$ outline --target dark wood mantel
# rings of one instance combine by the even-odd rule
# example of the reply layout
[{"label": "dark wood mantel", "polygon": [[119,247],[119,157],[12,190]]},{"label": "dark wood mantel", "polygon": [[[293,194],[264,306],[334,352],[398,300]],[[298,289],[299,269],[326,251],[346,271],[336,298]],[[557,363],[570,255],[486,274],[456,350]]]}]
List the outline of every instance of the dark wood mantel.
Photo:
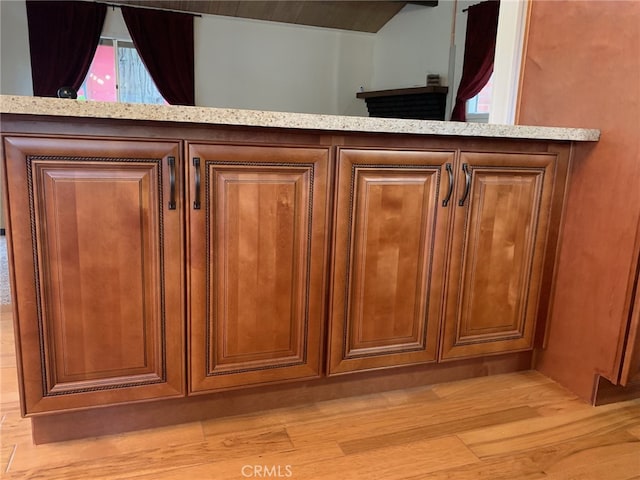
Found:
[{"label": "dark wood mantel", "polygon": [[365,100],[370,117],[417,119],[424,120],[445,120],[445,110],[448,87],[444,86],[426,86],[418,87],[361,92],[355,96]]}]

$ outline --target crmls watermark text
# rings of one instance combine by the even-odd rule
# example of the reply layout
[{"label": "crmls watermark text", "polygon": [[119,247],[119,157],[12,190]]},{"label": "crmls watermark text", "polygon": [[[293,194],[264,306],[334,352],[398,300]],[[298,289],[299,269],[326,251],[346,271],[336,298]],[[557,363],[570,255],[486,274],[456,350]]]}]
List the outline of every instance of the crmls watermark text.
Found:
[{"label": "crmls watermark text", "polygon": [[291,465],[244,465],[241,470],[242,476],[246,478],[287,478],[292,477],[293,474]]}]

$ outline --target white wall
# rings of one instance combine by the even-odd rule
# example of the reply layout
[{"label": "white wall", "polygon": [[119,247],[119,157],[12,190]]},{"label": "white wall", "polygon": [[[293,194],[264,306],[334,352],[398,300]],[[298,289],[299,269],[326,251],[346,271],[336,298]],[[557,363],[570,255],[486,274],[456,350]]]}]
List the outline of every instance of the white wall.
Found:
[{"label": "white wall", "polygon": [[448,85],[450,36],[454,1],[443,0],[435,7],[426,7],[408,4],[375,35],[374,60],[374,70],[372,82],[372,90],[400,88],[426,85],[426,77],[428,73],[440,74],[443,85]]},{"label": "white wall", "polygon": [[[366,114],[364,102],[358,101],[363,105],[353,104],[358,86],[368,83],[371,75],[371,60],[374,36],[368,34],[228,17],[207,15],[195,19],[195,57],[196,101],[197,105],[326,114],[349,113]],[[359,56],[352,61],[343,59],[353,54]]]},{"label": "white wall", "polygon": [[[367,88],[371,80],[375,34],[345,31],[219,16],[204,15],[194,19],[195,79],[196,105],[207,106],[316,113],[355,115],[367,115],[365,102],[354,97],[360,86]],[[2,30],[2,45],[0,94],[32,95],[32,88],[25,2],[21,0],[1,0]],[[103,30],[103,36],[125,40],[131,40],[119,8],[109,7]]]},{"label": "white wall", "polygon": [[374,34],[361,34],[353,32],[341,32],[338,43],[337,56],[336,87],[337,99],[337,114],[344,115],[351,115],[368,116],[365,100],[356,98],[356,94],[361,88],[365,90],[370,89],[373,69]]},{"label": "white wall", "polygon": [[123,18],[120,8],[112,7],[108,7],[107,12],[103,26],[102,36],[114,39],[131,41],[131,38]]},{"label": "white wall", "polygon": [[[451,26],[455,1],[443,0],[435,8],[407,5],[376,34],[363,33],[208,15],[195,18],[195,50],[196,104],[207,106],[367,116],[365,102],[354,97],[360,87],[369,90],[423,86],[428,73],[440,74],[444,85],[449,85],[448,112],[461,77],[467,14],[460,11],[479,0],[457,0],[455,41],[450,68]],[[0,94],[32,95],[32,89],[25,2],[21,0],[0,0],[1,33]],[[103,35],[121,39],[130,39],[118,8],[108,8]],[[519,50],[503,40],[499,32],[496,58],[519,59]],[[501,24],[507,25],[501,14]],[[518,3],[524,0],[505,0]]]},{"label": "white wall", "polygon": [[26,3],[22,0],[1,0],[0,6],[0,93],[12,95],[33,95],[29,48],[28,32],[26,12]]}]

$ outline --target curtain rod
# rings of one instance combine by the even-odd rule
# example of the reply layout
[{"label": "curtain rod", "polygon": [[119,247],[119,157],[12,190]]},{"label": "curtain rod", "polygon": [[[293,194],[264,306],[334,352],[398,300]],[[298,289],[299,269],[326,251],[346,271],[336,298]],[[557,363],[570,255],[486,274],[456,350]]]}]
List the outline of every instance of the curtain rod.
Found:
[{"label": "curtain rod", "polygon": [[[469,10],[469,7],[467,7],[463,9],[462,12],[465,13]],[[470,6],[475,6],[481,4],[479,3],[483,3],[481,2],[473,5]]]},{"label": "curtain rod", "polygon": [[185,14],[200,18],[203,16],[200,14],[172,9],[169,9],[158,7],[127,4],[112,3],[101,1],[96,1],[96,3],[101,3],[113,8],[120,8],[123,6],[135,8],[139,8],[156,10],[172,12]]}]

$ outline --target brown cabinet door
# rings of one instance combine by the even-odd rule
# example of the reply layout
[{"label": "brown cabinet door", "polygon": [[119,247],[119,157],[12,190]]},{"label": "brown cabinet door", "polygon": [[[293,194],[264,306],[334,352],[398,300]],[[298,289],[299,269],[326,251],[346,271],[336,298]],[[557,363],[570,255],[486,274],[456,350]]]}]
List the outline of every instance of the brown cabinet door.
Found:
[{"label": "brown cabinet door", "polygon": [[9,137],[4,139],[5,165],[10,208],[8,221],[15,293],[15,314],[23,411],[28,414],[184,395],[184,313],[181,163],[179,142]]},{"label": "brown cabinet door", "polygon": [[460,160],[456,193],[454,223],[446,297],[445,323],[441,359],[450,359],[524,350],[532,348],[554,180],[555,154],[516,154],[468,153],[462,152]]},{"label": "brown cabinet door", "polygon": [[190,311],[190,367],[189,392],[195,393],[320,376],[321,372],[323,321],[325,314],[327,240],[329,219],[328,194],[330,175],[329,151],[328,147],[308,148],[299,147],[192,144],[188,146],[189,159]]},{"label": "brown cabinet door", "polygon": [[332,283],[329,356],[329,375],[356,371],[436,361],[444,272],[447,228],[453,203],[443,206],[443,200],[450,196],[453,179],[454,152],[339,149]]}]

